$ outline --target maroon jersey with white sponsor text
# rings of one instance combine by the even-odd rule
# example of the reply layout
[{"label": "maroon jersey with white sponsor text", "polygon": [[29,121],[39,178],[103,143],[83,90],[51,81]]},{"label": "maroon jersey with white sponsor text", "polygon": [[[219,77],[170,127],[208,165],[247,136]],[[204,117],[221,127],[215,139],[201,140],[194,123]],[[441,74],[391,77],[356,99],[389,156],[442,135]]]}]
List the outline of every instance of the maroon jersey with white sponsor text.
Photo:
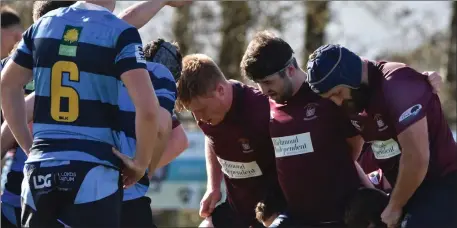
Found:
[{"label": "maroon jersey with white sponsor text", "polygon": [[255,221],[255,207],[257,203],[265,197],[267,193],[273,189],[279,189],[276,172],[274,152],[269,133],[269,105],[268,98],[263,95],[258,90],[234,81],[232,81],[233,91],[233,99],[231,107],[229,111],[222,122],[214,126],[199,122],[199,126],[209,139],[221,165],[227,190],[227,200],[232,209],[237,213],[243,224],[253,224]]},{"label": "maroon jersey with white sponsor text", "polygon": [[288,211],[293,218],[302,225],[334,221],[342,221],[347,200],[360,186],[360,181],[351,154],[350,147],[345,140],[358,134],[343,114],[338,107],[329,100],[323,99],[316,94],[314,94],[305,82],[298,92],[284,104],[280,104],[270,101],[271,109],[270,132],[275,149],[276,163],[279,181],[288,205]]},{"label": "maroon jersey with white sponsor text", "polygon": [[430,146],[430,159],[429,166],[425,180],[435,179],[457,170],[457,148],[450,129],[442,111],[441,104],[438,96],[432,93],[432,89],[426,77],[402,63],[388,62],[368,62],[368,71],[370,94],[370,103],[363,113],[350,115],[351,121],[358,129],[365,141],[371,143],[371,148],[378,164],[391,184],[394,185],[397,179],[401,149],[397,136],[410,126],[425,117],[427,118],[428,133]]}]

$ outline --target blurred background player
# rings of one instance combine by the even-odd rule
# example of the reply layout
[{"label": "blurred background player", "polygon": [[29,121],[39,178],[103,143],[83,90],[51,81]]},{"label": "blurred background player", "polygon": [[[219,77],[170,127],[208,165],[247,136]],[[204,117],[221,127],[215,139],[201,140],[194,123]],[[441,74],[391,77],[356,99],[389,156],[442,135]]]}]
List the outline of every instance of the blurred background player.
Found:
[{"label": "blurred background player", "polygon": [[[22,226],[49,226],[56,225],[57,218],[62,217],[70,226],[118,226],[122,196],[120,173],[118,170],[122,161],[125,166],[123,173],[124,185],[130,186],[143,176],[152,155],[155,138],[148,134],[157,135],[157,100],[146,67],[138,31],[116,17],[111,13],[115,5],[115,1],[91,2],[79,2],[69,7],[54,11],[43,17],[27,30],[12,59],[2,72],[1,90],[3,111],[16,140],[26,154],[30,153],[24,168],[27,175],[24,181],[22,192],[23,203]],[[119,80],[124,82],[136,107],[138,150],[133,160],[112,152],[111,148],[117,146],[118,140],[112,131],[117,128],[111,111],[117,106],[118,97],[115,89]],[[26,126],[22,88],[33,76],[36,87],[34,126],[34,144]],[[41,41],[32,48],[32,44],[37,38]],[[92,191],[78,191],[91,187]],[[42,57],[32,59],[32,55]],[[104,102],[112,103],[107,106]]]},{"label": "blurred background player", "polygon": [[325,98],[329,99],[342,108],[353,123],[359,126],[358,130],[366,142],[370,142],[373,153],[379,166],[383,171],[393,188],[388,204],[382,214],[382,220],[389,227],[395,227],[400,224],[404,227],[457,227],[457,174],[457,146],[454,140],[449,126],[444,116],[439,97],[422,74],[402,63],[384,61],[376,62],[361,58],[343,46],[330,44],[319,47],[311,56],[307,64],[308,76],[308,82],[311,88]]},{"label": "blurred background player", "polygon": [[0,8],[1,20],[1,32],[0,30],[1,38],[1,59],[5,58],[9,55],[13,48],[16,43],[20,41],[22,37],[22,33],[24,30],[21,24],[21,20],[17,12],[7,6],[3,6]]}]

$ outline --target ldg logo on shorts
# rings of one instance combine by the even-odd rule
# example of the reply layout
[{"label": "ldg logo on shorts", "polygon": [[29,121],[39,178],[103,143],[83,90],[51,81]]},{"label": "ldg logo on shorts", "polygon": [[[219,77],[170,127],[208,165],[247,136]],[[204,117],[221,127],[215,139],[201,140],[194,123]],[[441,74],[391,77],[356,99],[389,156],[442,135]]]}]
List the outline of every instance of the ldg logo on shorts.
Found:
[{"label": "ldg logo on shorts", "polygon": [[42,176],[43,175],[33,176],[33,180],[34,188],[37,189],[41,189],[47,187],[51,187],[51,179],[50,179],[52,175],[50,174],[46,174],[48,175]]}]

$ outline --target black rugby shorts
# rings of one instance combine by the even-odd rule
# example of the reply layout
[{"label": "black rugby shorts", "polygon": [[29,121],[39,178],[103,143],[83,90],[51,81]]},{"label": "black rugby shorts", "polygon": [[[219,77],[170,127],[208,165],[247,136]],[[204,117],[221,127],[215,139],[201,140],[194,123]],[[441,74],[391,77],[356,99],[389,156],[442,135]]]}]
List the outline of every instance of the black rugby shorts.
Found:
[{"label": "black rugby shorts", "polygon": [[144,196],[139,198],[131,200],[125,201],[122,203],[121,218],[121,227],[126,228],[158,228],[154,223],[152,213],[151,206],[150,208],[151,200],[149,197]]}]

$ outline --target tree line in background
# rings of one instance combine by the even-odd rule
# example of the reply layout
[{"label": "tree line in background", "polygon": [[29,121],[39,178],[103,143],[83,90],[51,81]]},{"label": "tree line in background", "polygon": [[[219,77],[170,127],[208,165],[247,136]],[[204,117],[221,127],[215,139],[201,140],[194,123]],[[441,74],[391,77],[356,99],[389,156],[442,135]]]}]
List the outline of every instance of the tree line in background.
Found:
[{"label": "tree line in background", "polygon": [[[254,29],[273,29],[281,33],[289,20],[302,20],[305,27],[303,37],[303,50],[296,50],[301,52],[303,56],[302,66],[306,65],[307,57],[318,47],[326,42],[326,28],[333,17],[330,7],[331,2],[323,1],[304,1],[300,4],[281,4],[277,2],[247,1],[221,1],[217,3],[221,10],[219,17],[222,22],[217,26],[209,26],[206,22],[216,20],[215,11],[207,4],[193,4],[175,9],[173,13],[172,28],[174,39],[180,43],[181,49],[184,54],[198,52],[206,41],[211,43],[210,39],[203,41],[196,40],[196,34],[205,35],[220,33],[221,40],[219,45],[212,44],[218,52],[216,60],[227,78],[240,80],[239,64],[247,44],[248,31]],[[407,53],[395,53],[387,52],[379,54],[378,59],[385,59],[407,63],[420,70],[429,69],[441,69],[440,73],[445,77],[445,87],[442,94],[446,112],[453,124],[457,123],[456,104],[457,93],[456,86],[457,69],[456,71],[457,56],[456,46],[457,40],[457,1],[452,3],[452,15],[448,30],[427,36],[423,33],[425,29],[420,22],[412,25],[410,23],[402,29],[407,30],[412,30],[420,37],[431,37],[425,40],[417,49]],[[393,17],[385,17],[384,12],[389,3],[381,3],[357,2],[358,5],[362,4],[365,10],[386,26],[401,26],[401,22],[406,20],[415,13],[408,9],[400,9],[395,11]],[[24,26],[29,26],[32,22],[30,2],[16,1],[1,1],[2,5],[7,4],[16,9],[22,16]],[[304,15],[289,15],[290,9],[297,6],[303,8]]]}]

